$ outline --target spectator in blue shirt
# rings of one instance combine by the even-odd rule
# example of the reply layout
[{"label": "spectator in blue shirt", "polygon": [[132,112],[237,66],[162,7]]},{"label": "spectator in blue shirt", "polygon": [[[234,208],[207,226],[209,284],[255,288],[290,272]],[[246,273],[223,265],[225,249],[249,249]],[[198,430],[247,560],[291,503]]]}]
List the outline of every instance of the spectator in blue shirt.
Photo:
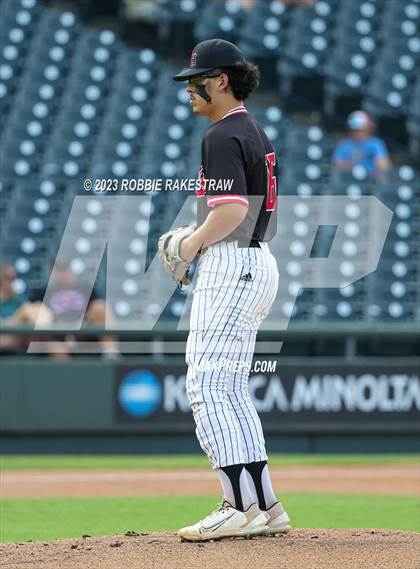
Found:
[{"label": "spectator in blue shirt", "polygon": [[363,111],[355,111],[349,115],[346,123],[348,130],[348,137],[339,142],[334,152],[332,160],[335,167],[339,169],[351,169],[356,165],[360,165],[364,167],[369,175],[376,178],[380,173],[388,171],[391,167],[391,163],[385,143],[380,138],[373,136],[374,126],[373,121],[367,113]]}]

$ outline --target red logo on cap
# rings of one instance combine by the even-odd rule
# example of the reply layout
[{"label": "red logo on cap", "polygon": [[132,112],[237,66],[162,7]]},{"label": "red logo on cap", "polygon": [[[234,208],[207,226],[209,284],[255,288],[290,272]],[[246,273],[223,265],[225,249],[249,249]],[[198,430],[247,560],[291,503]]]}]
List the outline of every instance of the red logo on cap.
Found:
[{"label": "red logo on cap", "polygon": [[192,67],[196,65],[197,55],[196,51],[195,53],[194,51],[191,56],[190,63],[190,67]]}]

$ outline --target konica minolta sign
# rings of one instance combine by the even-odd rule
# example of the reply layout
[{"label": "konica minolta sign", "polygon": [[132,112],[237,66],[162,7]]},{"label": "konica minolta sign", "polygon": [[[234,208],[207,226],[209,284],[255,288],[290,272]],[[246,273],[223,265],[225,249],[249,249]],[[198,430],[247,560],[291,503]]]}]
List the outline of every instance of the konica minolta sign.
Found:
[{"label": "konica minolta sign", "polygon": [[[412,424],[414,428],[419,422],[420,400],[420,371],[413,367],[349,366],[331,365],[291,366],[278,365],[275,372],[251,373],[249,381],[249,392],[265,426],[280,429],[285,425],[306,426],[314,422],[318,425],[375,423],[382,424],[392,421],[394,426],[398,424]],[[118,366],[115,383],[115,415],[118,423],[167,424],[178,424],[193,425],[185,387],[185,366],[126,366]]]}]

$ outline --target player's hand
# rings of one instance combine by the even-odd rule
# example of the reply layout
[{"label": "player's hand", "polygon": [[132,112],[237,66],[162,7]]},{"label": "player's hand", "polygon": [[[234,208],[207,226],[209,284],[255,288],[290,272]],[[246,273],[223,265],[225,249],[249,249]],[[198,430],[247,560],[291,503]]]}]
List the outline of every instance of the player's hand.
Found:
[{"label": "player's hand", "polygon": [[194,233],[185,239],[181,242],[180,249],[180,255],[186,262],[191,263],[196,256],[200,247],[197,243],[194,237]]}]

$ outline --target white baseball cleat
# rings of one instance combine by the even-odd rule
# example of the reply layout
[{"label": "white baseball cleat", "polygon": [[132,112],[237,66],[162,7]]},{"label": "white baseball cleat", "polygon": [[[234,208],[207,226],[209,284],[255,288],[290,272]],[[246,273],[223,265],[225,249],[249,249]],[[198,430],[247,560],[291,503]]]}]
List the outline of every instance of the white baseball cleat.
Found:
[{"label": "white baseball cleat", "polygon": [[266,512],[269,516],[267,523],[268,528],[264,533],[267,535],[273,535],[277,533],[284,533],[288,532],[291,528],[290,520],[288,515],[285,511],[280,503],[276,502],[271,508],[267,509]]},{"label": "white baseball cleat", "polygon": [[210,514],[205,518],[192,526],[185,527],[179,530],[178,534],[182,539],[190,541],[204,541],[229,537],[240,537],[253,536],[265,533],[268,529],[266,524],[268,516],[265,512],[261,512],[256,504],[252,504],[246,511],[242,512],[236,509],[225,500],[219,508]]}]

